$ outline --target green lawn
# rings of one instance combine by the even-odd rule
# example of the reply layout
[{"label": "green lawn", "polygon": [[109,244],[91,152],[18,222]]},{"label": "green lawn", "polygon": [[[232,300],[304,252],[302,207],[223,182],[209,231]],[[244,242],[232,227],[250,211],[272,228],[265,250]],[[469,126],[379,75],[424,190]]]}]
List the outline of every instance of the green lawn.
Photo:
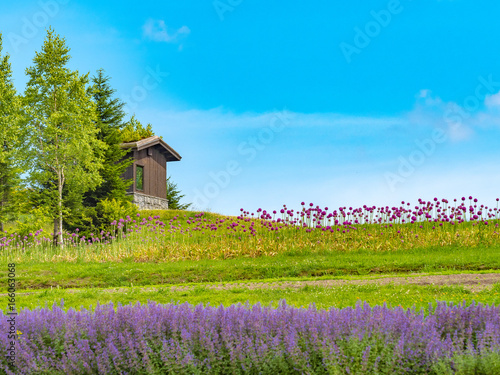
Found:
[{"label": "green lawn", "polygon": [[[16,276],[19,290],[59,287],[63,288],[94,287],[104,288],[134,285],[139,286],[186,283],[224,282],[246,280],[324,277],[341,277],[357,275],[398,274],[421,272],[457,272],[491,270],[500,270],[500,246],[463,248],[451,247],[424,248],[411,250],[383,251],[332,252],[328,254],[310,254],[282,255],[274,257],[244,258],[221,260],[184,261],[165,263],[137,263],[133,262],[111,263],[69,263],[65,262],[49,263],[18,263],[16,267]],[[0,271],[0,283],[7,286],[7,271],[6,267]]]},{"label": "green lawn", "polygon": [[187,290],[173,290],[169,287],[161,286],[153,288],[129,287],[114,289],[86,288],[75,290],[49,289],[34,291],[27,295],[18,295],[16,301],[18,308],[26,307],[32,309],[38,307],[50,307],[55,303],[59,304],[63,298],[65,309],[72,308],[78,309],[95,307],[98,303],[102,304],[111,302],[124,304],[153,301],[160,303],[180,303],[187,302],[193,304],[229,305],[239,303],[260,304],[277,306],[280,300],[285,299],[288,304],[300,307],[306,307],[313,303],[319,308],[354,306],[361,301],[367,302],[371,305],[380,305],[386,303],[391,306],[426,308],[430,303],[435,304],[437,300],[458,303],[465,301],[469,303],[473,301],[486,304],[500,304],[500,284],[496,284],[492,287],[479,292],[472,292],[461,286],[442,286],[392,285],[383,286],[373,285],[346,285],[337,287],[305,286],[297,289],[293,288],[275,289],[258,289],[252,290],[242,285],[223,290],[215,290],[201,286],[194,286]]}]

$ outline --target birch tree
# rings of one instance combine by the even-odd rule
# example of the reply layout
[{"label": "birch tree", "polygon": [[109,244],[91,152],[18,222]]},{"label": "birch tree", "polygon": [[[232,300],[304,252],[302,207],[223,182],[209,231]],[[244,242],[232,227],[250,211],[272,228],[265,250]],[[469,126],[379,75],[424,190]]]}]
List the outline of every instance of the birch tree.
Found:
[{"label": "birch tree", "polygon": [[34,185],[47,186],[54,191],[55,200],[52,208],[54,223],[54,243],[63,246],[63,215],[65,210],[63,196],[64,186],[76,186],[80,189],[86,190],[95,189],[102,181],[99,172],[102,167],[102,157],[105,147],[104,143],[98,140],[96,136],[98,130],[95,125],[97,120],[95,105],[87,91],[89,80],[88,74],[80,75],[78,71],[73,71],[68,68],[70,57],[66,41],[49,28],[40,52],[36,52],[32,66],[25,70],[29,79],[24,96],[26,111],[29,123],[33,164],[39,167],[31,170],[31,180]]}]

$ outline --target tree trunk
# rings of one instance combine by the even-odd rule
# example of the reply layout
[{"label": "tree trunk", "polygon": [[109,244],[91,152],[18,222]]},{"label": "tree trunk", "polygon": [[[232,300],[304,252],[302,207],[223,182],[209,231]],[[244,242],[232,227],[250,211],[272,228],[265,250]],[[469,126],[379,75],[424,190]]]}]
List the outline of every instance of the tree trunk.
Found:
[{"label": "tree trunk", "polygon": [[62,230],[63,232],[62,215],[62,202],[63,186],[61,177],[60,175],[58,187],[59,192],[58,199],[58,232],[59,244],[62,248],[64,247]]},{"label": "tree trunk", "polygon": [[60,211],[59,222],[59,243],[62,249],[64,247],[63,238],[63,234],[62,215],[62,211]]},{"label": "tree trunk", "polygon": [[57,218],[58,217],[54,218],[54,222],[53,237],[53,245],[55,248],[58,244],[57,238],[58,228],[58,222]]},{"label": "tree trunk", "polygon": [[[2,213],[3,215],[4,199],[3,195],[2,193],[2,198],[0,200],[0,208],[1,206],[0,210]],[[4,232],[4,224],[2,220],[0,223],[0,233]]]},{"label": "tree trunk", "polygon": [[[6,185],[7,181],[6,176],[2,173],[6,173],[5,172],[0,172],[4,175],[0,178],[0,187],[1,185],[0,191],[1,195],[0,200],[0,212],[3,216],[4,212],[4,207],[6,206],[7,200],[7,196],[8,192],[7,191],[8,187]],[[4,226],[3,219],[1,223],[0,221],[0,232],[4,232]],[[2,163],[1,162],[0,167],[4,171],[6,170],[6,164]]]}]

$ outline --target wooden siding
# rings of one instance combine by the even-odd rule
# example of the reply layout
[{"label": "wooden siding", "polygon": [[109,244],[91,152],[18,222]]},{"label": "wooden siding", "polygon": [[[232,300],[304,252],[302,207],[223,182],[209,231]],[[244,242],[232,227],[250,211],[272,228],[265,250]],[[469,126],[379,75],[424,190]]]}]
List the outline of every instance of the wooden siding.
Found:
[{"label": "wooden siding", "polygon": [[[133,164],[128,167],[127,168],[122,176],[123,179],[127,180],[132,179],[132,184],[127,188],[127,192],[134,192],[135,190],[135,168]],[[127,154],[126,158],[134,158],[135,153],[136,152],[132,150]]]},{"label": "wooden siding", "polygon": [[[130,157],[134,157],[134,162],[126,171],[123,176],[126,179],[132,179],[133,183],[128,190],[130,192],[137,192],[161,198],[166,198],[166,163],[167,161],[165,155],[161,152],[161,148],[157,146],[152,147],[152,155],[148,157],[148,149],[144,149],[139,151],[135,150],[132,151]],[[144,167],[144,191],[137,190],[135,181],[136,175],[136,165],[140,165]]]}]

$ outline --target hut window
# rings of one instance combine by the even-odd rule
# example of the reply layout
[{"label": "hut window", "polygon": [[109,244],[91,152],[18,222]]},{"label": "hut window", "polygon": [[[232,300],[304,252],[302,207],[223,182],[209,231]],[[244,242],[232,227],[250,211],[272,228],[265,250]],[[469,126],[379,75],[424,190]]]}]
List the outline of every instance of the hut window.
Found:
[{"label": "hut window", "polygon": [[142,166],[136,165],[136,189],[139,190],[143,190],[144,182],[144,167]]},{"label": "hut window", "polygon": [[152,156],[153,154],[153,150],[151,147],[147,149],[147,154],[148,156]]}]

